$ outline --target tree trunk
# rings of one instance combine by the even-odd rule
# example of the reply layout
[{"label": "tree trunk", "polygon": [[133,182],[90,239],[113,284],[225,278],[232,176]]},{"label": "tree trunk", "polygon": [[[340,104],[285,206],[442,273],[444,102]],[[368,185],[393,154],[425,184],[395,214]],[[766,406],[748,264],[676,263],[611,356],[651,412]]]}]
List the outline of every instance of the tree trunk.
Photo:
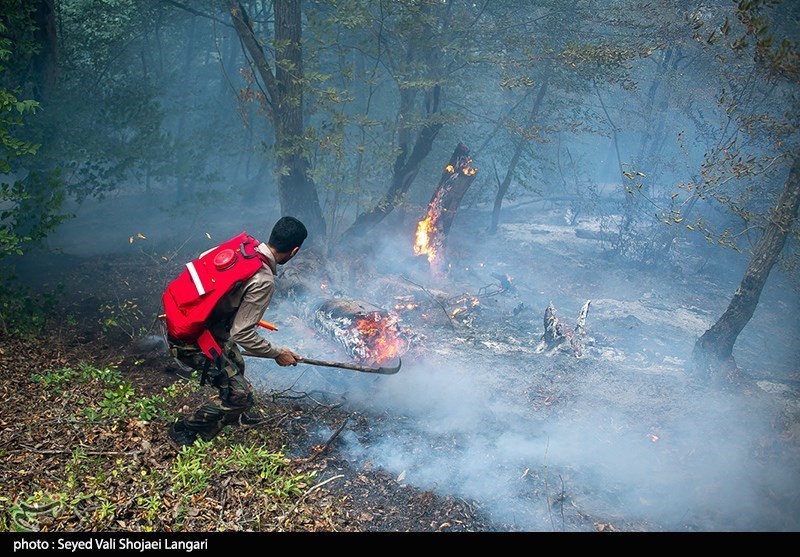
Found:
[{"label": "tree trunk", "polygon": [[278,158],[280,202],[283,214],[295,216],[304,222],[308,228],[310,236],[324,238],[326,227],[315,185],[308,174],[310,164],[304,153],[303,92],[304,75],[301,42],[301,0],[275,0],[274,5],[276,49],[276,72],[277,98],[274,105],[275,119],[276,150]]},{"label": "tree trunk", "polygon": [[414,250],[416,255],[425,255],[432,266],[436,268],[442,268],[444,261],[444,251],[446,239],[464,194],[476,177],[476,169],[470,166],[469,150],[460,142],[455,149],[441,177],[427,208],[426,215],[418,222]]},{"label": "tree trunk", "polygon": [[304,222],[309,232],[309,244],[320,245],[325,238],[326,227],[315,185],[308,174],[310,164],[304,153],[303,93],[304,79],[301,43],[301,17],[300,0],[278,0],[274,1],[275,33],[275,74],[239,0],[227,0],[235,29],[253,61],[265,87],[274,125],[278,185],[281,214],[295,216]]},{"label": "tree trunk", "polygon": [[401,318],[396,312],[387,310],[365,301],[341,298],[331,298],[313,306],[307,319],[317,331],[327,334],[331,339],[338,342],[350,357],[361,363],[371,365],[382,365],[396,360],[404,355],[411,347],[411,331],[401,325]]},{"label": "tree trunk", "polygon": [[37,29],[36,41],[41,46],[31,62],[38,78],[37,82],[39,89],[36,93],[36,98],[40,100],[45,99],[55,86],[58,78],[58,40],[56,28],[56,16],[54,0],[43,0],[36,3],[36,9],[33,14],[34,22]]},{"label": "tree trunk", "polygon": [[[421,2],[412,4],[418,7],[421,16],[416,38],[408,43],[403,50],[404,58],[399,66],[391,68],[392,73],[403,67],[401,74],[413,67],[425,69],[425,79],[434,82],[429,87],[409,86],[398,82],[400,96],[397,117],[397,142],[399,150],[393,166],[392,180],[388,190],[373,208],[359,214],[342,236],[342,244],[352,246],[355,241],[365,239],[370,229],[382,221],[403,199],[417,175],[422,163],[431,151],[433,143],[444,124],[438,119],[441,96],[441,80],[446,71],[442,66],[444,51],[433,38],[442,36],[450,27],[450,18],[453,2]],[[415,102],[418,98],[422,100],[421,105],[425,112],[425,120],[414,139],[414,131],[408,124],[416,119],[413,113]],[[429,47],[421,45],[435,45]]]},{"label": "tree trunk", "polygon": [[[343,235],[342,240],[346,243],[364,235],[373,227],[383,220],[395,207],[408,191],[418,173],[422,163],[430,152],[434,140],[444,124],[435,121],[428,123],[422,128],[417,136],[410,154],[408,152],[411,143],[405,139],[405,133],[401,133],[400,146],[400,151],[393,166],[392,180],[388,190],[374,207],[360,214],[353,223]],[[440,86],[435,86],[432,93],[432,113],[438,112],[440,93]],[[401,96],[409,96],[411,92],[405,92]],[[401,101],[401,105],[409,105],[410,103]],[[401,112],[410,109],[401,107]]]},{"label": "tree trunk", "polygon": [[796,158],[793,162],[789,175],[775,207],[771,212],[764,232],[754,248],[748,265],[740,284],[731,300],[727,309],[717,322],[699,338],[694,347],[690,371],[699,378],[705,381],[713,380],[717,382],[724,377],[731,380],[738,369],[732,354],[733,348],[738,336],[752,317],[771,269],[781,253],[787,237],[797,217],[800,203],[800,158]]},{"label": "tree trunk", "polygon": [[[503,182],[499,184],[498,191],[495,198],[490,225],[488,232],[491,235],[495,234],[497,230],[502,202],[512,180],[513,174],[521,156],[522,151],[528,140],[524,136],[519,138],[516,144],[515,150],[505,176]],[[549,74],[548,70],[540,87],[529,116],[523,133],[528,132],[532,126],[543,101],[548,86]]]},{"label": "tree trunk", "polygon": [[[191,74],[192,70],[192,57],[196,50],[196,22],[197,16],[192,16],[190,25],[188,31],[188,37],[184,54],[182,73],[183,78],[187,84],[192,82]],[[186,191],[187,177],[185,173],[181,172],[175,178],[176,182],[175,195],[175,203],[179,206],[187,199]],[[180,141],[184,136],[184,130],[188,110],[182,110],[178,119],[176,131],[176,136]],[[189,88],[183,88],[180,93],[180,102],[181,106],[188,106]]]}]

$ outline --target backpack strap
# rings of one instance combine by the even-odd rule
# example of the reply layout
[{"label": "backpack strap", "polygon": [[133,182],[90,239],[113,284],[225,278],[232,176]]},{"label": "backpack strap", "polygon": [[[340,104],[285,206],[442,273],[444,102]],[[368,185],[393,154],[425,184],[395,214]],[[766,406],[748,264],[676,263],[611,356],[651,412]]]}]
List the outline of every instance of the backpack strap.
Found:
[{"label": "backpack strap", "polygon": [[236,367],[226,356],[216,340],[208,329],[205,329],[196,342],[203,352],[207,357],[204,364],[200,382],[201,386],[205,385],[208,376],[208,372],[212,363],[216,366],[217,373],[221,373],[224,361],[235,368]]},{"label": "backpack strap", "polygon": [[[264,262],[268,264],[268,258],[263,254],[259,252],[256,248],[260,243],[258,240],[251,236],[246,235],[246,239],[240,244],[239,250],[243,258],[247,259],[251,259],[255,257],[259,257]],[[250,251],[246,250],[249,246]]]}]

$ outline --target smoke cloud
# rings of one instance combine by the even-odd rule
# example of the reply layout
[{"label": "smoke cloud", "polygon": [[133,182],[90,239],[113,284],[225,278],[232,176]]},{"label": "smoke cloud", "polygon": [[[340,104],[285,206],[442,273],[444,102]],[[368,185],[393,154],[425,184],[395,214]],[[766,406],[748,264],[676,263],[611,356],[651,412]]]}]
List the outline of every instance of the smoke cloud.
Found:
[{"label": "smoke cloud", "polygon": [[[427,292],[417,289],[417,297],[438,312],[429,295],[435,288],[478,294],[479,288],[492,282],[491,273],[515,276],[515,292],[484,298],[471,320],[448,324],[445,319],[408,314],[406,318],[422,335],[416,350],[405,356],[400,373],[388,377],[334,370],[279,369],[267,362],[253,362],[251,367],[268,389],[322,390],[344,398],[347,408],[373,417],[365,434],[346,430],[337,438],[335,450],[355,465],[378,467],[402,484],[472,500],[502,529],[526,531],[592,531],[603,525],[630,531],[794,531],[800,527],[800,473],[796,466],[797,449],[785,439],[785,421],[797,418],[795,388],[768,389],[775,381],[735,390],[715,389],[693,382],[684,370],[695,339],[717,316],[736,278],[715,287],[701,307],[709,282],[692,285],[649,273],[604,266],[589,254],[594,245],[583,245],[560,226],[542,226],[540,235],[532,225],[511,221],[505,235],[528,239],[513,245],[489,238],[476,253],[465,223],[450,248],[460,266],[447,280],[430,280]],[[544,308],[552,300],[565,324],[573,322],[585,300],[592,299],[583,354],[537,352]],[[302,353],[340,357],[333,340],[297,330],[284,332],[283,340]],[[350,293],[391,308],[385,286]],[[399,258],[395,255],[374,264],[391,269]],[[318,443],[327,440],[333,432],[320,427]],[[280,305],[279,312],[293,313],[290,305]],[[779,376],[791,363],[774,367]],[[514,314],[522,303],[528,310]]]}]

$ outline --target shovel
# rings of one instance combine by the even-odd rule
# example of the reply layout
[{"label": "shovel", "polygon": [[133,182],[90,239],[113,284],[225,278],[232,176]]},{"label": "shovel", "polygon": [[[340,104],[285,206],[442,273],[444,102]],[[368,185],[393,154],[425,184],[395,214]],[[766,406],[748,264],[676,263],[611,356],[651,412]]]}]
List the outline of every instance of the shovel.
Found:
[{"label": "shovel", "polygon": [[349,363],[325,361],[301,357],[296,359],[299,363],[303,363],[320,366],[342,368],[362,372],[389,375],[396,374],[400,369],[401,365],[401,361],[399,358],[396,367],[369,367]]}]

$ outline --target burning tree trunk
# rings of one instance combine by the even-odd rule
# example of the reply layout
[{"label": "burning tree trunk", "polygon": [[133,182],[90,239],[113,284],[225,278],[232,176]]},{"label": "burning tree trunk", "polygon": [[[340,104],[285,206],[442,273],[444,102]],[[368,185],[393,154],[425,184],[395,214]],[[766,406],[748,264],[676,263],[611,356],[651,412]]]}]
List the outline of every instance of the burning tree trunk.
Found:
[{"label": "burning tree trunk", "polygon": [[414,250],[415,255],[425,255],[431,265],[439,265],[443,262],[445,242],[459,206],[467,189],[475,179],[476,169],[470,166],[469,152],[465,144],[459,143],[453,153],[450,160],[441,177],[427,209],[425,217],[418,222]]},{"label": "burning tree trunk", "polygon": [[584,354],[580,340],[585,332],[585,325],[591,301],[587,300],[580,312],[575,327],[571,329],[565,326],[565,324],[557,318],[555,309],[551,302],[547,307],[544,314],[544,326],[545,330],[536,349],[537,352],[553,352],[566,349],[571,351],[577,358]]}]

